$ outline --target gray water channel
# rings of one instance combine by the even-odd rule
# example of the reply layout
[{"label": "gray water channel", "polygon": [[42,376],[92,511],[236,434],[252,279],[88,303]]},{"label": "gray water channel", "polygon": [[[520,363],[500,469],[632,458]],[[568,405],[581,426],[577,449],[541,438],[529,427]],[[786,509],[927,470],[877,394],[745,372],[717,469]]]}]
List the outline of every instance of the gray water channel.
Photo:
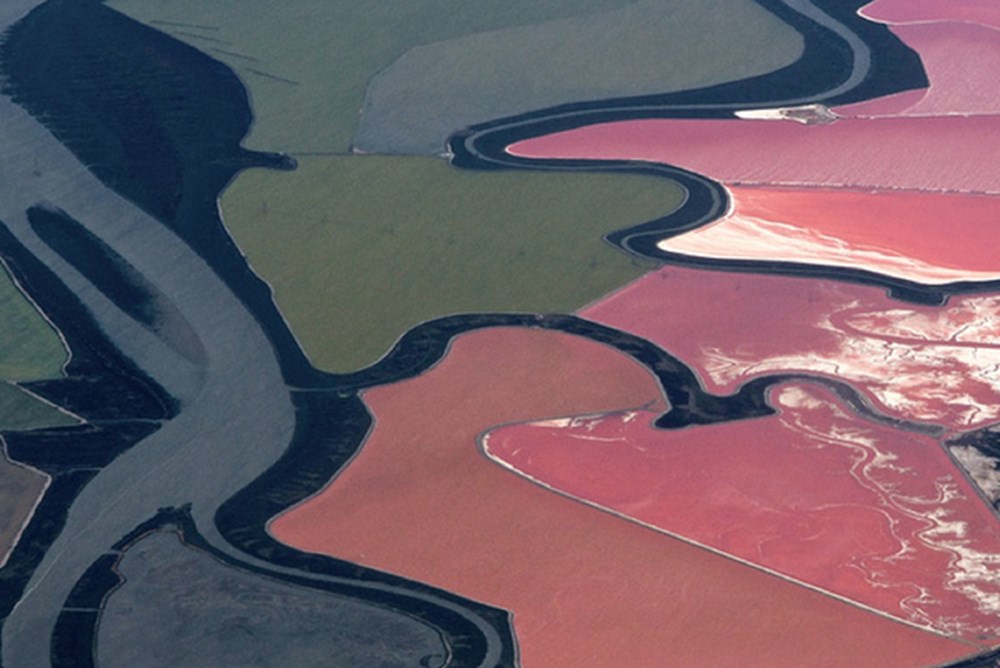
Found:
[{"label": "gray water channel", "polygon": [[[274,352],[262,328],[210,267],[172,232],[98,181],[51,133],[7,97],[0,97],[0,217],[17,239],[51,269],[82,301],[114,344],[180,403],[180,414],[109,464],[87,484],[70,508],[64,529],[49,549],[2,629],[2,662],[8,668],[48,668],[51,637],[59,613],[72,588],[90,565],[133,528],[154,516],[160,507],[189,505],[197,528],[212,546],[244,562],[278,574],[296,571],[256,560],[236,551],[221,538],[213,522],[217,508],[271,466],[289,446],[295,424],[295,412]],[[204,358],[187,356],[126,315],[33,233],[25,210],[38,205],[61,208],[118,253],[164,296],[190,327],[205,352]],[[468,610],[434,597],[400,589],[401,593],[461,612],[478,626],[488,641],[484,666],[497,665],[502,641],[490,625],[471,616]],[[0,31],[7,29],[42,0],[7,0],[0,4]],[[856,77],[863,78],[867,65],[866,47],[860,43]],[[805,0],[787,0],[789,4],[807,14],[814,10]],[[372,589],[396,591],[392,586],[371,584]],[[332,582],[357,582],[317,577]]]}]

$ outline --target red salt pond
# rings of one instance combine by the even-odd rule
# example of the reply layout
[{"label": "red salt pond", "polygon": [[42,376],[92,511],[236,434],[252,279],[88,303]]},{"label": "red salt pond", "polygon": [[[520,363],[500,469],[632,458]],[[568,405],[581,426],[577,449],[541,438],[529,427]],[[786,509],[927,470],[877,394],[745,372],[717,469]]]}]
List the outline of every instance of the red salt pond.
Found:
[{"label": "red salt pond", "polygon": [[875,21],[892,24],[949,20],[970,22],[1000,28],[1000,6],[993,0],[877,0],[862,8],[859,13],[863,16]]},{"label": "red salt pond", "polygon": [[936,441],[860,420],[828,390],[800,382],[772,388],[770,398],[778,416],[672,431],[658,430],[651,424],[657,415],[645,410],[500,427],[485,438],[486,454],[541,485],[647,525],[892,615],[975,643],[998,644],[1000,636],[1000,530],[994,516]]},{"label": "red salt pond", "polygon": [[1000,294],[953,296],[945,307],[916,306],[892,300],[883,289],[839,282],[772,275],[749,275],[669,267],[646,276],[581,312],[584,317],[648,338],[692,366],[710,391],[727,394],[754,377],[784,373],[803,373],[843,380],[869,397],[879,411],[907,420],[930,422],[961,431],[1000,421]]},{"label": "red salt pond", "polygon": [[1000,221],[1000,197],[892,192],[858,192],[850,190],[753,188],[730,187],[732,210],[724,219],[658,243],[661,250],[699,257],[790,262],[861,269],[925,284],[942,284],[959,281],[1000,280],[1000,257],[993,244]]},{"label": "red salt pond", "polygon": [[651,409],[663,398],[651,374],[613,349],[557,332],[499,329],[469,333],[456,339],[445,359],[421,377],[369,390],[363,397],[376,418],[375,427],[358,456],[324,491],[271,523],[273,536],[296,548],[331,555],[412,578],[510,610],[524,668],[575,666],[684,667],[697,666],[873,668],[939,665],[974,653],[976,648],[889,619],[547,491],[491,462],[476,448],[477,435],[498,424],[570,414]]},{"label": "red salt pond", "polygon": [[[1000,62],[1000,32],[977,24],[948,21],[892,27],[893,32],[922,56],[931,84],[928,91],[911,91],[834,110],[844,118],[828,124],[812,125],[776,120],[640,120],[598,124],[515,143],[506,149],[513,155],[531,158],[628,159],[674,164],[728,183],[856,187],[1000,193],[995,176],[1000,162],[1000,100],[994,81]],[[932,15],[951,18],[986,12],[989,6],[974,2],[933,2],[936,10],[917,2],[923,9],[906,9],[917,5],[882,1],[865,9],[867,16],[883,16],[880,11],[914,17],[931,10]]]},{"label": "red salt pond", "polygon": [[667,163],[688,169],[728,183],[838,186],[1000,193],[996,174],[1000,168],[1000,116],[846,118],[827,125],[808,125],[787,121],[759,120],[636,120],[593,125],[515,143],[506,149],[513,155],[533,158],[628,159]]},{"label": "red salt pond", "polygon": [[911,91],[834,109],[837,114],[843,116],[925,115],[988,114],[1000,113],[1000,99],[995,82],[996,72],[1000,70],[1000,31],[975,24],[955,22],[936,22],[924,24],[895,26],[890,29],[905,43],[919,53],[931,85],[927,90]]}]

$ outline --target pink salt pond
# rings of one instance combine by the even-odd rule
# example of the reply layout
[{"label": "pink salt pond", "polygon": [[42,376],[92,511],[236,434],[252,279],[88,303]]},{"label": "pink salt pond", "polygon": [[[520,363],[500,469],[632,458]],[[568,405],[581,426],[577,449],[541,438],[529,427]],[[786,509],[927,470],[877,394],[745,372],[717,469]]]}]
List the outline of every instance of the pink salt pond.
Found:
[{"label": "pink salt pond", "polygon": [[1000,68],[1000,30],[970,23],[948,21],[894,26],[890,30],[905,43],[919,53],[931,85],[928,89],[901,93],[833,109],[840,116],[879,116],[896,115],[919,116],[939,116],[977,114],[995,114],[1000,112],[1000,94],[995,83],[996,73]]},{"label": "pink salt pond", "polygon": [[644,277],[581,312],[584,317],[650,339],[692,367],[710,392],[728,395],[750,379],[773,374],[796,373],[822,376],[848,383],[863,394],[876,409],[899,419],[937,424],[953,430],[977,429],[1000,419],[1000,294],[953,296],[945,307],[919,306],[896,301],[877,287],[775,275],[743,274],[668,267]]},{"label": "pink salt pond", "polygon": [[891,24],[900,24],[944,20],[970,22],[1000,28],[1000,6],[993,0],[877,0],[862,8],[859,13],[863,16],[875,21]]},{"label": "pink salt pond", "polygon": [[664,240],[657,245],[664,251],[702,258],[777,261],[857,269],[930,285],[937,285],[963,281],[994,281],[1000,279],[1000,257],[992,243],[1000,220],[1000,197],[897,192],[893,191],[868,192],[828,189],[733,188],[729,189],[732,205],[731,213],[714,223]]},{"label": "pink salt pond", "polygon": [[[993,82],[1000,62],[1000,32],[980,25],[953,21],[892,27],[899,37],[919,53],[926,66],[931,84],[928,91],[912,91],[834,110],[843,117],[829,124],[810,125],[778,120],[634,120],[593,125],[514,143],[507,152],[525,158],[554,158],[636,160],[666,163],[688,169],[728,183],[800,186],[828,186],[992,193],[1000,192],[995,176],[1000,163],[1000,97]],[[989,5],[971,2],[935,3],[953,8],[931,12],[936,16],[953,17],[987,12]],[[882,1],[865,9],[867,16],[881,16],[877,10],[907,14],[904,4]]]},{"label": "pink salt pond", "polygon": [[483,439],[489,457],[535,482],[605,510],[906,621],[978,644],[996,644],[1000,635],[1000,538],[993,515],[935,440],[860,420],[828,390],[798,382],[771,388],[771,404],[780,410],[776,416],[673,431],[657,430],[650,425],[656,413],[637,411],[536,422],[497,428]]},{"label": "pink salt pond", "polygon": [[1000,116],[960,116],[948,117],[847,118],[825,125],[806,125],[789,121],[757,120],[637,120],[597,124],[514,143],[506,149],[513,155],[530,158],[634,160],[672,164],[732,184],[761,184],[795,186],[836,186],[1000,193],[996,174],[1000,167]]}]

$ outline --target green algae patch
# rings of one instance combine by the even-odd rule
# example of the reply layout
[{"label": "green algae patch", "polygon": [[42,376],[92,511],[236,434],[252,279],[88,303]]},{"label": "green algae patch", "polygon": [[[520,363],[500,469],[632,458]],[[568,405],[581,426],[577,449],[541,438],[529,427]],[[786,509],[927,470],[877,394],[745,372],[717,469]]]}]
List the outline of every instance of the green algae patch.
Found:
[{"label": "green algae patch", "polygon": [[[359,123],[359,110],[366,108],[360,147],[366,151],[440,153],[444,136],[469,124],[566,102],[667,92],[763,74],[793,62],[802,52],[802,35],[751,0],[643,0],[485,0],[447,3],[440,0],[388,0],[364,3],[348,0],[290,0],[278,3],[253,0],[110,0],[108,6],[189,44],[231,67],[248,86],[256,121],[246,142],[247,148],[288,152],[349,150]],[[365,99],[371,81],[377,83],[372,97]]]},{"label": "green algae patch", "polygon": [[412,157],[305,157],[296,172],[248,171],[222,197],[225,222],[255,271],[273,286],[276,301],[310,358],[318,367],[337,372],[353,371],[375,362],[409,328],[429,319],[465,312],[572,312],[650,270],[653,265],[627,257],[603,241],[605,233],[665,215],[681,204],[683,191],[670,180],[649,176],[544,172],[474,172],[455,169],[440,159]]},{"label": "green algae patch", "polygon": [[54,378],[59,376],[67,355],[60,339],[54,330],[16,287],[5,272],[0,269],[0,330],[3,334],[0,338],[0,380],[28,380]]},{"label": "green algae patch", "polygon": [[0,382],[0,430],[25,430],[48,427],[66,426],[77,424],[77,420],[10,384]]}]

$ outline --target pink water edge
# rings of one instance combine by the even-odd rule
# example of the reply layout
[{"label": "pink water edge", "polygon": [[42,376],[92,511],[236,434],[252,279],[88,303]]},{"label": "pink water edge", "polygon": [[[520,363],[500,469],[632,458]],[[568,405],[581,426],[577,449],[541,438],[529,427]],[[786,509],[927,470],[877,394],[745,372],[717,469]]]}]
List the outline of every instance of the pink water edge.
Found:
[{"label": "pink water edge", "polygon": [[506,426],[490,432],[483,443],[489,456],[531,480],[585,502],[909,622],[975,643],[997,644],[1000,633],[1000,537],[993,516],[936,441],[860,419],[829,390],[798,381],[772,388],[770,399],[779,412],[776,416],[680,430],[658,430],[650,425],[656,414],[640,410]]},{"label": "pink water edge", "polygon": [[788,121],[750,120],[637,120],[598,124],[514,143],[506,150],[513,155],[530,158],[633,160],[665,163],[691,170],[728,183],[803,186],[836,186],[1000,193],[996,174],[1000,166],[1000,116],[846,118],[827,125],[806,125]]},{"label": "pink water edge", "polygon": [[[634,120],[593,125],[518,142],[506,149],[513,155],[530,158],[638,160],[673,164],[728,183],[872,188],[993,193],[1000,192],[995,176],[1000,160],[1000,94],[993,82],[1000,60],[1000,32],[979,25],[948,21],[892,28],[898,36],[919,53],[926,66],[931,86],[928,91],[910,91],[870,102],[834,110],[845,117],[828,124],[810,125],[778,120]],[[951,3],[958,14],[979,3]]]},{"label": "pink water edge", "polygon": [[691,366],[709,391],[726,395],[753,378],[780,373],[805,373],[843,381],[862,392],[878,410],[900,419],[937,424],[955,430],[975,429],[1000,420],[1000,294],[953,296],[945,307],[922,306],[895,301],[881,288],[831,281],[775,275],[746,274],[667,267],[644,277],[581,312],[584,317],[653,341]]},{"label": "pink water edge", "polygon": [[970,22],[1000,28],[1000,6],[993,0],[877,0],[861,8],[859,13],[868,19],[889,24],[900,24],[929,21],[949,20]]},{"label": "pink water edge", "polygon": [[[898,618],[985,646],[1000,644],[1000,530],[990,508],[936,439],[892,428],[860,416],[827,389],[801,379],[774,388],[768,398],[777,416],[671,431],[654,429],[655,412],[641,410],[543,421],[494,429],[483,442],[490,457],[539,484],[625,517]],[[992,80],[1000,59],[1000,32],[951,19],[990,14],[986,3],[882,2],[870,9],[934,13],[949,21],[891,28],[923,57],[932,87],[834,110],[842,118],[824,126],[772,120],[638,120],[595,125],[515,143],[507,152],[526,158],[635,160],[673,164],[728,183],[733,211],[718,223],[660,242],[663,250],[695,256],[855,268],[926,284],[997,280],[1000,265],[990,244],[1000,209],[995,171],[1000,163],[1000,96]],[[953,296],[944,307],[915,306],[891,299],[883,289],[829,280],[718,272],[672,267],[648,275],[582,312],[582,316],[653,341],[688,364],[711,393],[730,394],[751,379],[778,374],[803,374],[851,386],[873,410],[904,422],[937,424],[952,434],[1000,422],[1000,294]]]},{"label": "pink water edge", "polygon": [[980,25],[950,21],[893,26],[889,29],[905,43],[919,53],[930,83],[929,89],[901,93],[851,105],[837,107],[833,110],[840,116],[885,116],[890,115],[935,116],[1000,113],[1000,93],[995,83],[996,72],[1000,70],[1000,31]]},{"label": "pink water edge", "polygon": [[733,187],[728,190],[732,204],[730,212],[720,220],[658,243],[661,250],[695,257],[787,262],[858,269],[930,285],[964,281],[991,281],[1000,279],[1000,257],[992,243],[1000,220],[1000,197],[884,191],[878,192],[812,188],[755,188]]}]

